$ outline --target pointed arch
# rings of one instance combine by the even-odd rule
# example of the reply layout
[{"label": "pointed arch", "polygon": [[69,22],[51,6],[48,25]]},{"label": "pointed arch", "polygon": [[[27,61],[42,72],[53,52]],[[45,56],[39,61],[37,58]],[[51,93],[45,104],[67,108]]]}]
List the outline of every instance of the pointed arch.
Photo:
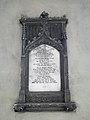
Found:
[{"label": "pointed arch", "polygon": [[56,41],[50,37],[44,32],[42,34],[31,43],[27,44],[29,45],[27,46],[25,51],[28,52],[26,51],[30,51],[35,48],[39,46],[39,45],[46,44],[53,47],[58,50],[58,51],[62,53],[64,49],[62,45],[62,44],[57,41]]}]

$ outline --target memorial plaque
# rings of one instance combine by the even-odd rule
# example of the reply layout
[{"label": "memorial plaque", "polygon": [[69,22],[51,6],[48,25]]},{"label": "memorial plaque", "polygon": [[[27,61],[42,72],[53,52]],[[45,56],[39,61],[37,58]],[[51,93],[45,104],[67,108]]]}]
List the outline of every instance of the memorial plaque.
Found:
[{"label": "memorial plaque", "polygon": [[60,58],[59,58],[60,56],[58,51],[54,48],[48,45],[44,44],[42,45],[41,45],[32,50],[29,54],[29,91],[60,91],[60,87],[61,85],[60,80],[61,82],[60,75]]},{"label": "memorial plaque", "polygon": [[14,104],[14,108],[15,112],[38,111],[72,111],[76,109],[76,105],[75,102],[71,102],[70,95],[69,85],[68,72],[68,64],[67,43],[66,28],[68,21],[68,20],[65,15],[61,17],[48,17],[49,14],[44,11],[43,11],[40,16],[41,17],[35,18],[30,18],[23,16],[20,20],[21,25],[22,23],[22,45],[21,66],[21,88],[20,90],[18,102]]}]

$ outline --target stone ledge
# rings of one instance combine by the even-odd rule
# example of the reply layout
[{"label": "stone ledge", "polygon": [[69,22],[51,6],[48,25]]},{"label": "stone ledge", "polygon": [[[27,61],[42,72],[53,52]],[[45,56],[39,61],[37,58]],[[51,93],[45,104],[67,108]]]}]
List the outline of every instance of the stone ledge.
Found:
[{"label": "stone ledge", "polygon": [[76,104],[73,102],[69,102],[71,103],[18,103],[14,104],[14,111],[17,112],[34,112],[49,111],[67,111],[67,112],[71,111],[75,111],[76,107]]}]

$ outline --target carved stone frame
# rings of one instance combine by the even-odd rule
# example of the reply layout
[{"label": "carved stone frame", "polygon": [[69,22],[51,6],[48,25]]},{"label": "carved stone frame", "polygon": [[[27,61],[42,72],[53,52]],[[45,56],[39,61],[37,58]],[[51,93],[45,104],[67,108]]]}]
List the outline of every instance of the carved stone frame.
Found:
[{"label": "carved stone frame", "polygon": [[[67,47],[66,38],[67,40],[66,33],[66,26],[68,21],[66,17],[64,16],[60,18],[52,18],[48,17],[48,13],[44,12],[42,12],[42,13],[39,18],[32,18],[22,17],[20,20],[21,25],[22,23],[22,47],[21,66],[21,88],[20,90],[18,102],[14,104],[14,108],[15,112],[35,111],[72,111],[76,109],[76,106],[74,102],[71,102],[70,95],[69,87],[68,72],[68,60],[67,51]],[[60,53],[60,64],[61,68],[60,72],[61,76],[61,90],[57,92],[56,91],[48,92],[30,92],[28,88],[29,81],[29,52],[33,49],[42,44],[46,44],[51,46],[58,50]],[[50,22],[54,24],[58,24],[59,22],[62,26],[61,27],[62,38],[59,39],[53,38],[49,35],[48,26],[47,22],[48,23],[50,23]],[[28,32],[30,35],[30,31],[26,28],[31,24],[36,24],[34,23],[39,23],[39,26],[41,26],[40,31],[37,37],[32,38],[32,42],[27,35]]]}]

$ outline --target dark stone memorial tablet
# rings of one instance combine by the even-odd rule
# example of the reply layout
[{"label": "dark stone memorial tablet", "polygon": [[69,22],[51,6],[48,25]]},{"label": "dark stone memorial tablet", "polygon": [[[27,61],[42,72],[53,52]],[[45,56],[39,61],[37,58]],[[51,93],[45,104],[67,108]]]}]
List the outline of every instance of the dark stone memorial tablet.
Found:
[{"label": "dark stone memorial tablet", "polygon": [[18,102],[14,104],[14,108],[15,112],[37,111],[72,111],[76,109],[76,106],[74,102],[71,102],[70,97],[69,85],[68,74],[68,64],[67,47],[66,38],[67,40],[66,33],[66,26],[68,22],[68,19],[64,16],[60,18],[52,17],[48,17],[48,12],[47,14],[45,11],[41,13],[40,17],[36,18],[28,18],[23,16],[20,20],[20,22],[22,25],[22,46],[21,67],[21,88],[20,90]]}]

